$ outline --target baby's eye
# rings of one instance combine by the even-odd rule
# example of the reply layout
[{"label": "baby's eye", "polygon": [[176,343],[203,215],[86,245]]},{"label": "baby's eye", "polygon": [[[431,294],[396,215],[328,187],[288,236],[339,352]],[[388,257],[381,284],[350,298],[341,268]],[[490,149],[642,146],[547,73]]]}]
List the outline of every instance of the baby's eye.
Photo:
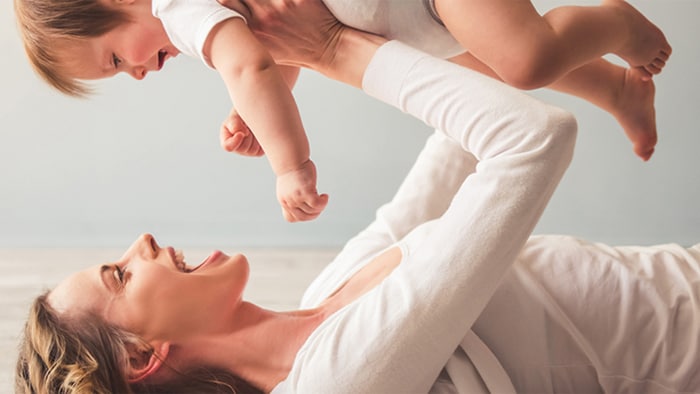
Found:
[{"label": "baby's eye", "polygon": [[119,64],[123,61],[117,57],[116,54],[112,54],[112,58],[113,64],[115,68],[118,68]]}]

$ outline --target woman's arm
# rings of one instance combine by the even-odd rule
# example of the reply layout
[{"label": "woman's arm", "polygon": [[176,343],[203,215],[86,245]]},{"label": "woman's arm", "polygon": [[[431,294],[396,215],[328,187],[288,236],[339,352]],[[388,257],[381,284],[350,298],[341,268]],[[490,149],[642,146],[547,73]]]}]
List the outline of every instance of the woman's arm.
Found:
[{"label": "woman's arm", "polygon": [[[360,87],[364,70],[377,47],[386,42],[384,38],[354,30],[341,24],[329,11],[320,0],[244,0],[245,5],[249,11],[248,26],[273,57],[277,64],[308,68],[350,85]],[[237,0],[216,0],[221,4],[228,7],[234,7]]]},{"label": "woman's arm", "polygon": [[[368,392],[428,392],[443,367],[481,312],[533,229],[570,161],[576,133],[576,124],[570,114],[542,103],[497,81],[442,60],[436,59],[395,42],[381,45],[381,40],[331,24],[321,24],[330,27],[318,48],[298,57],[282,46],[272,55],[289,63],[309,67],[356,86],[360,80],[366,92],[442,130],[449,139],[479,160],[474,173],[466,177],[445,213],[438,219],[412,231],[400,245],[404,254],[402,263],[382,284],[331,317],[309,338],[283,388],[295,392],[363,393]],[[424,176],[416,176],[404,186],[392,203],[383,208],[375,223],[390,231],[401,231],[435,214],[428,214],[407,225],[400,221],[401,213],[421,209],[408,203],[421,187]],[[293,13],[295,7],[317,6],[315,0],[285,0],[287,11]],[[295,41],[288,36],[277,42],[304,48],[303,39]],[[302,23],[314,25],[306,18],[291,22],[294,29],[303,29]],[[268,21],[273,30],[285,31]]]},{"label": "woman's arm", "polygon": [[[479,159],[476,172],[465,179],[444,215],[417,236],[409,234],[402,263],[386,281],[338,317],[335,339],[351,336],[346,348],[335,346],[337,354],[351,355],[360,348],[365,350],[361,356],[344,358],[346,371],[364,369],[359,379],[349,374],[337,384],[351,391],[427,392],[442,368],[482,310],[534,227],[571,159],[576,127],[574,120],[567,112],[545,105],[514,89],[465,69],[414,51],[393,42],[380,48],[366,71],[364,85],[366,91],[440,129]],[[389,205],[396,212],[413,210],[411,205]],[[397,222],[386,216],[377,218],[391,227]]]},{"label": "woman's arm", "polygon": [[[297,59],[283,49],[275,53],[295,64],[308,66],[357,87],[358,79],[366,92],[421,119],[444,132],[446,136],[479,160],[474,173],[465,178],[445,213],[434,222],[420,227],[402,243],[403,261],[382,284],[328,319],[311,338],[298,357],[297,364],[284,385],[295,392],[428,392],[446,362],[483,309],[534,227],[571,159],[577,126],[570,114],[542,103],[497,81],[442,60],[436,59],[393,42],[378,47],[382,40],[328,24],[330,33],[320,52]],[[400,213],[422,208],[407,203],[411,194],[420,189],[423,177],[417,176],[404,186],[392,203],[381,209],[395,214],[379,214],[376,223],[388,230],[406,231]],[[306,4],[314,0],[287,0],[285,4]]]},{"label": "woman's arm", "polygon": [[292,66],[278,65],[278,69],[283,78],[290,90],[292,90],[297,82],[300,71],[299,67]]},{"label": "woman's arm", "polygon": [[[516,90],[484,76],[442,60],[436,59],[391,41],[378,50],[364,75],[364,88],[371,94],[443,130],[445,134],[479,159],[475,172],[464,180],[447,210],[440,218],[410,234],[402,245],[403,261],[383,283],[324,323],[322,334],[312,336],[306,350],[298,356],[303,370],[314,370],[313,376],[291,374],[287,383],[299,392],[428,392],[444,365],[481,312],[533,229],[571,159],[576,131],[575,121],[568,113],[540,102]],[[400,196],[383,209],[411,212],[414,208]],[[401,227],[393,216],[385,215],[377,218],[386,228]],[[410,189],[421,188],[418,176]]]}]

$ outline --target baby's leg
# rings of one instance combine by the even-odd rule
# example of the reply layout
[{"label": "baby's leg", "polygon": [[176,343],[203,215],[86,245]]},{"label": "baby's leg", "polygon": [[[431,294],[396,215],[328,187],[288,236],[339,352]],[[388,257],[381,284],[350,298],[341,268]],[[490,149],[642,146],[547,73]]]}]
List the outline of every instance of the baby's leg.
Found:
[{"label": "baby's leg", "polygon": [[549,86],[552,89],[582,98],[610,113],[618,122],[633,145],[634,153],[645,161],[649,159],[653,153],[657,140],[656,118],[654,105],[655,87],[653,80],[645,80],[641,78],[636,69],[620,67],[600,58],[573,71]]},{"label": "baby's leg", "polygon": [[[627,69],[613,64],[601,58],[599,58],[571,72],[547,87],[551,89],[576,96],[589,102],[608,112],[615,117],[624,130],[626,135],[633,145],[634,152],[644,160],[648,160],[654,151],[657,139],[654,102],[655,87],[653,81],[642,80],[632,69]],[[469,53],[465,53],[449,60],[498,79],[498,75],[486,65],[474,57]]]},{"label": "baby's leg", "polygon": [[569,6],[556,8],[543,16],[539,14],[529,0],[434,0],[437,11],[446,26],[459,42],[477,58],[494,70],[504,82],[520,88],[531,89],[546,86],[570,72],[607,53],[615,53],[634,67],[645,73],[645,78],[660,71],[672,51],[662,32],[631,6],[622,0],[604,0],[600,6],[587,7]]}]

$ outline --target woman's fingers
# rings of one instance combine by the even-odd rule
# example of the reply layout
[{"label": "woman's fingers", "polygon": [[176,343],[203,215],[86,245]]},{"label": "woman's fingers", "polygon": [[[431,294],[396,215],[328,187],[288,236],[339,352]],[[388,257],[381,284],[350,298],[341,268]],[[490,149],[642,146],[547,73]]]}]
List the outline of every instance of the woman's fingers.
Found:
[{"label": "woman's fingers", "polygon": [[[335,53],[335,46],[341,33],[343,26],[330,12],[321,0],[244,0],[245,4],[251,11],[251,17],[247,24],[257,37],[266,47],[278,64],[306,67],[311,67],[331,60]],[[231,8],[234,4],[234,0],[216,0],[223,5]]]}]

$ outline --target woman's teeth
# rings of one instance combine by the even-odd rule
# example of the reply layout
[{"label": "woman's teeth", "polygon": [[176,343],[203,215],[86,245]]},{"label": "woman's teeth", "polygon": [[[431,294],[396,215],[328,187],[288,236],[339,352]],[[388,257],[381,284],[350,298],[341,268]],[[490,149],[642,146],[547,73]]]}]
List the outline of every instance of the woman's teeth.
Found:
[{"label": "woman's teeth", "polygon": [[180,250],[175,250],[175,262],[177,267],[184,272],[188,272],[189,270],[184,260],[184,255],[182,251]]},{"label": "woman's teeth", "polygon": [[200,263],[194,266],[190,266],[185,262],[185,258],[184,254],[182,250],[174,250],[174,262],[177,268],[181,271],[186,273],[190,273],[196,270],[209,260],[210,256]]}]

